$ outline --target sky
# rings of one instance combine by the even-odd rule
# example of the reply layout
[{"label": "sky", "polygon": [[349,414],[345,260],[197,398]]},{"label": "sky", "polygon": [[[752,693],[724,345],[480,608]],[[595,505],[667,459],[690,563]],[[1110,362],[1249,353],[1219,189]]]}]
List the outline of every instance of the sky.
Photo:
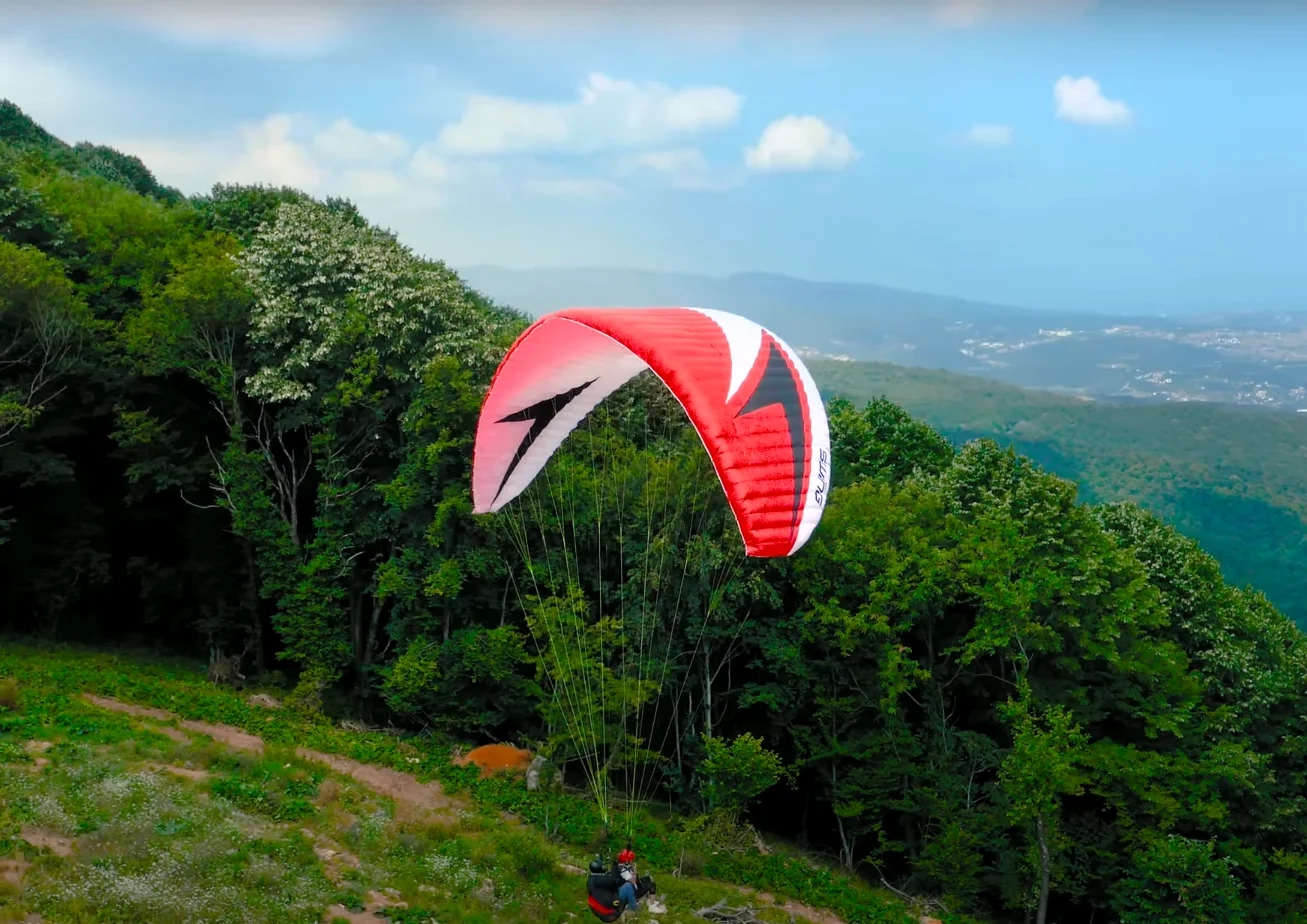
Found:
[{"label": "sky", "polygon": [[458,266],[620,266],[715,275],[761,270],[811,279],[873,283],[1016,305],[1117,313],[1307,308],[1307,4],[1263,0],[805,0],[451,0],[425,3],[259,0],[11,0],[0,12],[0,92],[66,141],[93,140],[141,157],[162,181],[194,194],[222,181],[288,184],[318,195],[347,196],[418,252]]}]

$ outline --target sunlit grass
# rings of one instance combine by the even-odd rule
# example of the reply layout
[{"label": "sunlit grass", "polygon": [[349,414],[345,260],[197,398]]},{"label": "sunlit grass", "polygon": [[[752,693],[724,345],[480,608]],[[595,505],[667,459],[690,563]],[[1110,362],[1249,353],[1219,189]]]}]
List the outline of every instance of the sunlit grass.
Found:
[{"label": "sunlit grass", "polygon": [[[6,645],[0,651],[0,857],[29,863],[19,888],[0,880],[0,922],[39,913],[49,922],[322,922],[334,906],[353,912],[380,907],[390,922],[574,924],[587,918],[582,875],[598,832],[597,819],[585,799],[527,793],[519,781],[476,779],[476,770],[451,766],[447,742],[343,727],[324,718],[290,715],[246,703],[248,694],[212,687],[192,665],[69,649]],[[704,858],[704,873],[814,904],[839,905],[843,919],[861,924],[917,922],[904,905],[794,854],[780,853],[739,866],[730,857]],[[388,798],[295,753],[300,746],[436,780],[464,800],[459,811],[416,821]],[[724,898],[741,905],[745,898],[728,884],[670,876],[680,850],[665,822],[645,817],[637,825],[645,869],[657,875],[666,924],[698,922],[692,911]],[[179,719],[229,724],[263,737],[262,753],[236,751],[170,721],[111,712],[84,701],[87,692],[166,711]],[[754,900],[761,920],[786,922],[789,913]],[[732,871],[756,867],[753,882]],[[537,825],[547,816],[552,838]]]}]

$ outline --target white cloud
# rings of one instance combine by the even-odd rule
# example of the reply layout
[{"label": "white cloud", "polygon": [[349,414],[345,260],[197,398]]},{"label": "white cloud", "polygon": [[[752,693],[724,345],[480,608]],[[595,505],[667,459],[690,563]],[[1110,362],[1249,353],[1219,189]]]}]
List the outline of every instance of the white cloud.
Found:
[{"label": "white cloud", "polygon": [[244,126],[238,131],[244,142],[243,155],[220,171],[218,179],[223,182],[236,183],[254,183],[261,182],[295,187],[310,191],[319,189],[326,175],[326,170],[317,163],[304,145],[291,138],[292,121],[290,116],[279,114],[270,116],[257,125]]},{"label": "white cloud", "polygon": [[672,188],[687,190],[720,191],[736,188],[744,179],[736,174],[722,174],[716,173],[702,152],[696,148],[679,148],[664,150],[648,151],[619,162],[616,169],[619,175],[651,174]]},{"label": "white cloud", "polygon": [[968,144],[981,147],[999,147],[1006,146],[1012,143],[1014,136],[1014,131],[1012,127],[1006,125],[981,123],[972,126],[966,134],[965,139]]},{"label": "white cloud", "polygon": [[625,195],[625,190],[614,182],[602,178],[582,177],[550,177],[526,180],[524,187],[527,192],[536,195],[578,199],[621,197]]},{"label": "white cloud", "polygon": [[313,138],[313,149],[324,158],[343,163],[390,163],[405,156],[409,150],[409,143],[402,137],[393,133],[381,131],[368,131],[359,127],[347,118],[340,118]]},{"label": "white cloud", "polygon": [[458,173],[458,168],[443,157],[436,151],[434,145],[423,145],[414,154],[409,163],[409,169],[416,176],[426,179],[440,181],[452,180]]},{"label": "white cloud", "polygon": [[788,115],[769,124],[763,131],[756,145],[745,150],[745,161],[748,168],[757,171],[800,171],[820,169],[841,169],[848,166],[861,156],[848,137],[815,116]]},{"label": "white cloud", "polygon": [[[176,186],[187,193],[206,193],[214,183],[257,183],[291,186],[313,194],[345,194],[345,186],[378,190],[382,185],[362,166],[337,173],[331,163],[315,155],[315,144],[297,139],[296,129],[304,120],[285,114],[273,114],[257,123],[239,125],[234,130],[196,137],[155,137],[110,139],[109,143],[120,150],[140,157],[162,182]],[[384,170],[384,164],[377,164],[373,170]]]},{"label": "white cloud", "polygon": [[1054,90],[1057,117],[1084,124],[1108,126],[1128,124],[1134,115],[1123,101],[1106,99],[1097,81],[1087,76],[1076,78],[1064,75],[1055,83]]},{"label": "white cloud", "polygon": [[467,154],[485,154],[565,146],[572,135],[568,107],[560,104],[525,102],[507,98],[476,95],[469,99],[461,119],[448,125],[440,132],[438,143],[447,150]]},{"label": "white cloud", "polygon": [[[406,158],[411,146],[405,138],[385,132],[366,132],[342,118],[314,134],[308,118],[274,113],[261,121],[203,137],[109,139],[117,149],[141,157],[161,181],[190,193],[206,193],[215,182],[290,186],[319,197],[331,195],[349,197],[373,220],[399,220],[448,205],[452,190],[459,189],[478,199],[509,201],[521,195],[578,199],[608,198],[625,195],[625,189],[608,177],[569,174],[523,157],[504,165],[496,159],[445,159],[434,145],[422,145]],[[332,138],[349,139],[343,146],[332,146]]]},{"label": "white cloud", "polygon": [[469,99],[462,117],[442,130],[437,142],[446,152],[481,155],[546,149],[591,152],[609,148],[656,144],[668,138],[728,126],[737,120],[744,98],[725,87],[693,87],[675,90],[658,83],[622,81],[595,72],[581,88],[577,100],[571,103],[543,102],[479,95]]},{"label": "white cloud", "polygon": [[83,21],[89,16],[184,44],[226,47],[278,57],[314,55],[329,50],[347,38],[362,8],[355,0],[271,0],[81,0],[18,0],[6,5],[10,11],[37,12],[42,18],[61,13]]},{"label": "white cloud", "polygon": [[408,193],[410,185],[406,179],[390,169],[380,168],[378,169],[353,169],[344,171],[340,178],[340,189],[346,197],[359,201],[402,197]]},{"label": "white cloud", "polygon": [[46,130],[60,137],[67,135],[70,141],[86,137],[86,132],[112,121],[119,101],[109,87],[63,62],[46,54],[33,44],[18,38],[0,39],[0,97],[11,100]]},{"label": "white cloud", "polygon": [[648,169],[672,177],[673,181],[692,182],[697,178],[707,176],[710,170],[707,160],[699,150],[694,148],[647,152],[638,156],[633,160],[636,166]]}]

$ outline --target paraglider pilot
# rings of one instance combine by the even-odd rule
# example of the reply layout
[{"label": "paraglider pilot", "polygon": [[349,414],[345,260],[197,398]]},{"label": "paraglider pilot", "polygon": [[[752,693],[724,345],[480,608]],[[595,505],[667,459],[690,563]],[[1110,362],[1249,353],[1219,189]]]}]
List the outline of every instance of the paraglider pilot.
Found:
[{"label": "paraglider pilot", "polygon": [[[634,871],[634,855],[629,847],[619,855],[618,865],[616,871],[609,871],[602,860],[597,857],[590,863],[590,874],[587,880],[588,904],[593,913],[606,924],[615,921],[627,910],[639,911],[639,899],[656,891],[653,881],[649,876],[636,878]],[[630,879],[624,878],[629,873]]]}]

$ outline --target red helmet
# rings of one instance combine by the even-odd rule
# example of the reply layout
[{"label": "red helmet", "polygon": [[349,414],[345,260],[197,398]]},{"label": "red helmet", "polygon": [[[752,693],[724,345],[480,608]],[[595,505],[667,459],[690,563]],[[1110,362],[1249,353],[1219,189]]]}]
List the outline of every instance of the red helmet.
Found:
[{"label": "red helmet", "polygon": [[635,854],[630,848],[626,848],[618,855],[617,859],[619,863],[629,863],[633,862],[635,858]]}]

